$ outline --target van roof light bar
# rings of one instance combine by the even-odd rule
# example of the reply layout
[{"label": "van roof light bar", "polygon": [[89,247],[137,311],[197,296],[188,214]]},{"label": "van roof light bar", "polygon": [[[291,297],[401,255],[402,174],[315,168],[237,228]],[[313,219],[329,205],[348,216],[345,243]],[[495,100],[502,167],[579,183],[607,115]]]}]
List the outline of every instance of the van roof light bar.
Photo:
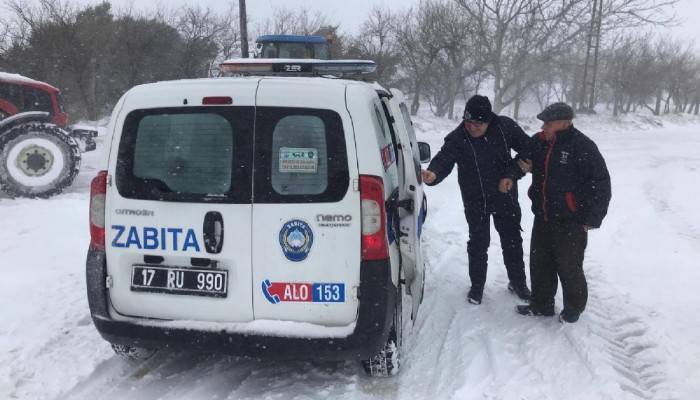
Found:
[{"label": "van roof light bar", "polygon": [[220,70],[226,75],[261,75],[284,76],[321,76],[330,75],[340,77],[347,77],[367,75],[376,72],[376,65],[373,61],[367,60],[331,60],[305,59],[231,59],[220,64]]}]

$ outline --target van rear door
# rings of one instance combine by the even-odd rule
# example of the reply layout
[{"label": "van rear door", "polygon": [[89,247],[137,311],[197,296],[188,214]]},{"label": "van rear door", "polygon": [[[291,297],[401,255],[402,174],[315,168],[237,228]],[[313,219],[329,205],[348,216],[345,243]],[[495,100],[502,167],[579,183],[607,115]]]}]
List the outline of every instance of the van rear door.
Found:
[{"label": "van rear door", "polygon": [[405,208],[399,208],[400,226],[401,233],[400,244],[404,273],[408,290],[412,297],[413,309],[413,316],[416,317],[422,299],[424,280],[424,267],[420,241],[423,223],[426,216],[426,209],[422,184],[419,152],[409,112],[403,100],[403,94],[396,89],[392,89],[393,98],[389,99],[384,99],[392,113],[398,138],[401,144],[399,154],[399,200],[405,201],[410,200],[414,206],[412,212]]},{"label": "van rear door", "polygon": [[[229,322],[252,321],[251,280],[252,149],[255,81],[236,88],[235,106],[182,105],[180,93],[150,91],[147,104],[156,108],[141,108],[133,102],[115,129],[117,140],[110,155],[109,172],[113,184],[108,187],[106,205],[107,271],[112,280],[109,296],[113,309],[120,315],[162,319]],[[202,102],[205,95],[222,96],[222,84],[218,83],[196,95],[197,90],[189,88],[190,104]],[[180,105],[172,104],[173,99],[179,99]]]},{"label": "van rear door", "polygon": [[[360,193],[355,183],[359,180],[352,125],[345,104],[345,86],[326,81],[262,79],[258,88],[256,104],[254,195],[253,206],[253,302],[255,319],[300,321],[330,326],[348,325],[356,321],[358,306],[356,292],[360,279],[361,244]],[[284,107],[293,103],[296,107]]]}]

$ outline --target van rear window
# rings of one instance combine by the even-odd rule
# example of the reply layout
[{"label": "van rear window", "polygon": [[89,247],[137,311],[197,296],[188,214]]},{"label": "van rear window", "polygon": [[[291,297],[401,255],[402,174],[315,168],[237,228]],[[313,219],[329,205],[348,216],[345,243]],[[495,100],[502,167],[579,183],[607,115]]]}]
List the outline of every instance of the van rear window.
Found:
[{"label": "van rear window", "polygon": [[117,188],[123,197],[149,200],[250,203],[251,161],[252,155],[251,144],[254,109],[250,107],[197,107],[191,108],[140,110],[127,115],[119,151],[117,173]]},{"label": "van rear window", "polygon": [[254,203],[336,202],[344,197],[349,185],[349,177],[345,138],[341,118],[336,112],[328,110],[273,107],[258,107],[256,118],[255,149],[256,154],[254,175],[255,183]]},{"label": "van rear window", "polygon": [[280,118],[273,131],[272,140],[272,156],[271,181],[274,192],[283,195],[303,194],[316,195],[325,191],[328,185],[328,171],[325,128],[323,120],[316,116],[310,115],[293,115]]}]

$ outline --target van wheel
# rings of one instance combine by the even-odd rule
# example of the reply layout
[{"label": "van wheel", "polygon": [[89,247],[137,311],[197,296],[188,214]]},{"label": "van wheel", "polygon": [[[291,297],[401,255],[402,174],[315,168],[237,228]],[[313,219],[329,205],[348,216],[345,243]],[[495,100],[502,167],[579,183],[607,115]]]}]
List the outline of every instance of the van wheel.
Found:
[{"label": "van wheel", "polygon": [[112,348],[117,355],[129,361],[140,361],[147,360],[155,354],[157,350],[153,349],[117,344],[111,344]]},{"label": "van wheel", "polygon": [[387,342],[383,349],[377,354],[372,357],[368,360],[363,360],[362,364],[365,371],[369,376],[376,377],[386,377],[395,375],[399,372],[400,360],[400,353],[402,342],[402,329],[403,325],[402,318],[402,296],[401,284],[397,292],[397,298],[392,325]]}]

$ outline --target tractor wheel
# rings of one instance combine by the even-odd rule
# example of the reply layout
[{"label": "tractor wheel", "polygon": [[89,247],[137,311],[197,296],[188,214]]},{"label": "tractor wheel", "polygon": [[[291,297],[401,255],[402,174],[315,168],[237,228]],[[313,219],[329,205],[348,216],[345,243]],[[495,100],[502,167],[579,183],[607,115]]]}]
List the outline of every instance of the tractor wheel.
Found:
[{"label": "tractor wheel", "polygon": [[72,183],[80,168],[81,154],[78,144],[60,128],[52,124],[30,123],[14,127],[0,136],[0,189],[11,197],[47,198],[57,194]]}]

